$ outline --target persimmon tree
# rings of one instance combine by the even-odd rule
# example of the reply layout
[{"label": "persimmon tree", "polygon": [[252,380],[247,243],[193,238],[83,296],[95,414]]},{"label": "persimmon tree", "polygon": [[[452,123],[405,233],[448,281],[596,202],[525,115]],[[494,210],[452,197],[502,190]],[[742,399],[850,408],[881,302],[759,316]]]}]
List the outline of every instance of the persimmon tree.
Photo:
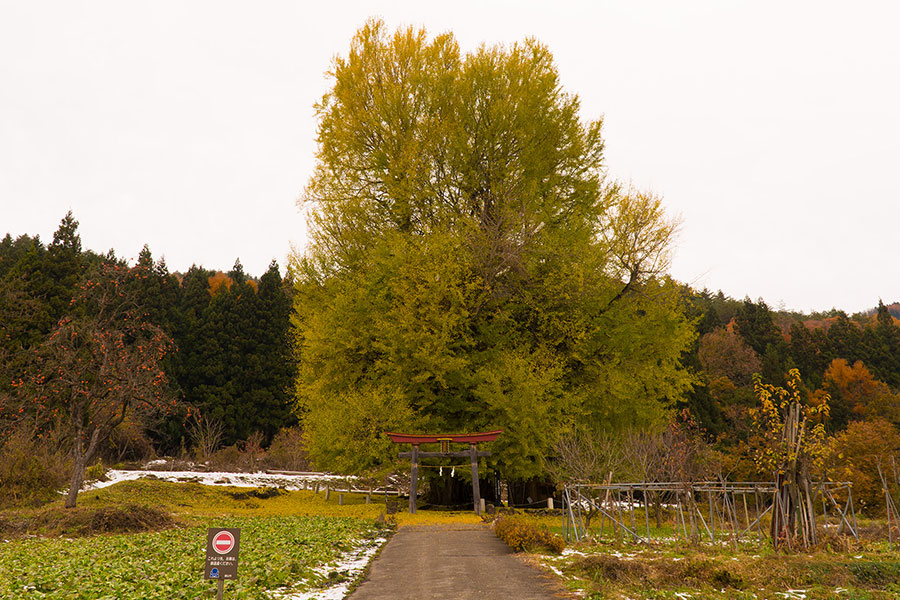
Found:
[{"label": "persimmon tree", "polygon": [[140,417],[174,408],[174,399],[159,361],[172,349],[172,342],[162,329],[150,322],[140,310],[128,280],[142,276],[142,271],[114,264],[105,264],[79,285],[66,314],[60,319],[48,338],[35,349],[26,373],[16,381],[20,413],[32,415],[39,427],[56,427],[67,434],[71,444],[73,465],[65,507],[74,507],[84,479],[85,470],[114,430],[129,414]]}]

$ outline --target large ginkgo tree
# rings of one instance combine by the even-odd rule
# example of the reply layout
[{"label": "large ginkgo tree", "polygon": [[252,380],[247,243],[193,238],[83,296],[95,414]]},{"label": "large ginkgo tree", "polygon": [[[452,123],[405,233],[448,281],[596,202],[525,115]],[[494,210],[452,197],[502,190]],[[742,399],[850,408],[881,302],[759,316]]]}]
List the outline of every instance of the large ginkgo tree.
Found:
[{"label": "large ginkgo tree", "polygon": [[374,19],[356,32],[348,56],[336,58],[329,74],[332,86],[318,105],[318,163],[302,199],[309,214],[309,244],[294,257],[292,268],[296,283],[294,328],[300,368],[296,383],[297,405],[313,461],[320,467],[351,473],[389,464],[394,454],[383,431],[452,432],[502,429],[506,432],[493,444],[490,465],[514,480],[537,476],[559,433],[578,426],[615,428],[653,423],[691,386],[691,376],[678,361],[695,334],[680,308],[680,287],[665,276],[676,223],[667,219],[657,197],[615,184],[605,173],[600,120],[582,120],[577,96],[563,92],[550,50],[534,40],[462,53],[452,33],[429,37],[423,29],[390,30]]}]

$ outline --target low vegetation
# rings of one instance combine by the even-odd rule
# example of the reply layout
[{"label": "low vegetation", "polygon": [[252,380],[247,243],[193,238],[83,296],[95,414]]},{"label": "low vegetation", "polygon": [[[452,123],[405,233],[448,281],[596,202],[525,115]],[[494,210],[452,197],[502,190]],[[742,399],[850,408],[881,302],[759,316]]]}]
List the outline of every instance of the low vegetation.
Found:
[{"label": "low vegetation", "polygon": [[91,599],[111,597],[120,598],[197,598],[210,593],[215,584],[202,579],[207,528],[216,525],[242,528],[240,579],[229,585],[235,598],[267,599],[269,590],[284,588],[304,590],[321,585],[330,579],[316,571],[316,567],[330,562],[362,540],[375,535],[371,522],[345,518],[269,516],[201,519],[197,524],[152,533],[107,535],[73,539],[65,538],[20,539],[0,545],[0,569],[5,575],[0,582],[0,598],[40,598]]},{"label": "low vegetation", "polygon": [[500,516],[492,523],[495,534],[513,550],[519,552],[525,551],[530,552],[546,552],[558,554],[565,548],[565,542],[561,536],[551,533],[546,525],[540,524],[520,516]]},{"label": "low vegetation", "polygon": [[269,590],[306,590],[340,581],[344,577],[339,570],[319,568],[335,561],[341,554],[382,534],[374,519],[383,506],[365,503],[364,498],[345,498],[345,505],[338,506],[336,495],[326,502],[324,493],[290,492],[273,488],[248,489],[205,486],[192,482],[172,483],[150,480],[123,482],[98,491],[85,493],[78,509],[64,509],[59,501],[44,507],[0,512],[0,599],[197,598],[213,593],[215,584],[202,579],[207,527],[241,527],[240,579],[229,586],[235,597],[245,599],[269,598]]},{"label": "low vegetation", "polygon": [[672,541],[658,541],[626,547],[611,541],[596,540],[582,543],[558,556],[542,556],[541,561],[564,578],[567,586],[589,599],[672,598],[703,600],[741,598],[762,600],[792,598],[810,600],[841,598],[884,600],[900,597],[900,553],[883,541],[855,541],[850,537],[841,543],[828,543],[807,553],[790,554],[751,544],[739,546],[737,550],[716,545],[693,545]]}]

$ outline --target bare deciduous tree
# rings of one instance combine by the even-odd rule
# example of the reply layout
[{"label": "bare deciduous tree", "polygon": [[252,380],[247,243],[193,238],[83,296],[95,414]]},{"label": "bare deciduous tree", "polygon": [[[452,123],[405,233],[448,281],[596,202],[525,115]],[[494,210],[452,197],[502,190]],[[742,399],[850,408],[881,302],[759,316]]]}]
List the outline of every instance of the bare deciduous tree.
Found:
[{"label": "bare deciduous tree", "polygon": [[[555,455],[546,462],[546,471],[557,483],[594,483],[607,482],[612,478],[623,474],[623,468],[625,461],[621,439],[603,432],[590,430],[581,428],[560,435],[555,445]],[[591,521],[599,511],[600,499],[595,491],[588,489],[583,493],[594,494],[592,506],[584,513],[586,528],[590,528]]]}]

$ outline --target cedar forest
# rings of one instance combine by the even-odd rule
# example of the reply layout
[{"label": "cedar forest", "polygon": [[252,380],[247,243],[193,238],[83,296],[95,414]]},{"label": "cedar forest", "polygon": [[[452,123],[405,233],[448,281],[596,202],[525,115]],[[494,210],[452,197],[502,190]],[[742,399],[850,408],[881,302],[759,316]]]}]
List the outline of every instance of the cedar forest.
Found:
[{"label": "cedar forest", "polygon": [[[28,234],[0,240],[0,426],[6,455],[16,450],[8,440],[53,442],[58,453],[88,463],[101,457],[109,463],[196,451],[188,427],[216,423],[221,447],[268,446],[281,431],[301,430],[313,467],[345,473],[383,475],[402,466],[384,430],[465,431],[504,429],[486,466],[511,483],[565,477],[554,465],[562,438],[596,434],[620,441],[635,433],[678,431],[702,448],[693,457],[714,473],[737,480],[769,479],[758,458],[761,433],[753,426],[761,381],[782,386],[793,368],[800,372],[799,396],[819,413],[830,446],[829,477],[853,480],[864,506],[879,506],[876,459],[900,454],[900,306],[883,304],[854,316],[838,310],[809,315],[772,309],[762,300],[738,299],[677,283],[665,275],[675,224],[665,219],[658,197],[610,182],[604,170],[601,122],[581,123],[577,98],[562,92],[549,50],[533,41],[507,49],[486,47],[463,57],[450,33],[433,39],[411,29],[389,36],[380,22],[370,22],[357,34],[348,57],[335,59],[334,88],[317,107],[319,122],[318,167],[303,197],[312,207],[309,246],[283,276],[274,260],[264,275],[250,276],[237,261],[227,273],[198,266],[175,274],[145,246],[133,265],[119,257],[83,249],[74,214],[66,214],[49,244]],[[623,466],[616,478],[638,477]]]}]

